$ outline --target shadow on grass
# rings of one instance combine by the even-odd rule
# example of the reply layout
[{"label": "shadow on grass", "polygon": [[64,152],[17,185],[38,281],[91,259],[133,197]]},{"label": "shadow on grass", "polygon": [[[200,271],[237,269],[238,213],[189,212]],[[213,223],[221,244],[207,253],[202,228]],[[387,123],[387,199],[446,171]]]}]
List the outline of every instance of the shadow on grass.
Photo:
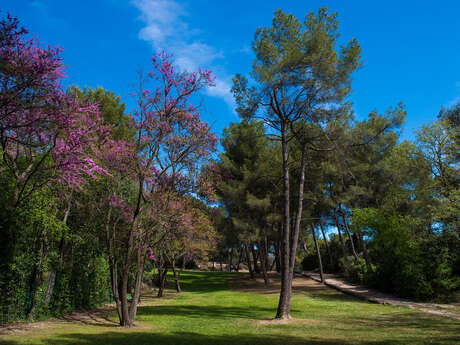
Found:
[{"label": "shadow on grass", "polygon": [[[142,332],[130,332],[128,331],[124,333],[118,332],[108,332],[96,334],[67,334],[53,337],[46,340],[46,344],[53,345],[151,345],[228,345],[232,344],[243,345],[298,345],[302,344],[323,345],[349,345],[353,344],[362,345],[375,345],[379,344],[386,345],[392,344],[399,345],[407,344],[407,342],[398,340],[378,341],[355,340],[351,341],[343,340],[326,340],[313,337],[309,338],[304,338],[282,335],[266,335],[262,334],[256,335],[250,334],[228,335],[203,335],[198,333],[188,332],[178,332],[165,334]],[[430,344],[451,344],[452,338],[444,337],[439,337],[430,339]],[[0,344],[7,345],[18,345],[15,341],[0,342]],[[421,339],[419,341],[411,342],[411,344],[420,344],[427,343]],[[42,344],[40,343],[28,342],[29,345]]]},{"label": "shadow on grass", "polygon": [[324,291],[324,288],[323,290],[313,291],[309,291],[309,296],[313,298],[315,298],[326,301],[341,302],[349,302],[370,303],[355,296],[349,295],[344,293],[338,292],[334,290],[330,291]]},{"label": "shadow on grass", "polygon": [[[388,329],[389,332],[392,329],[398,330],[405,329],[428,331],[441,331],[445,334],[450,334],[455,336],[451,339],[456,341],[451,343],[460,344],[460,323],[459,321],[442,317],[435,317],[419,312],[415,312],[413,313],[400,313],[388,315],[363,317],[347,317],[347,323],[348,323],[358,326],[363,330],[369,327]],[[341,319],[337,319],[338,322]]]},{"label": "shadow on grass", "polygon": [[[302,338],[282,335],[256,335],[250,334],[228,335],[205,335],[197,333],[187,332],[178,332],[166,334],[139,332],[130,332],[128,331],[124,333],[116,332],[108,332],[96,334],[66,334],[47,339],[45,344],[54,345],[146,345],[228,345],[234,344],[239,345],[301,345],[309,344],[314,345],[349,345],[353,344],[362,345],[375,345],[379,344],[386,345],[392,344],[397,345],[407,344],[407,342],[395,340],[383,341],[359,341],[327,340],[315,338]],[[439,337],[430,339],[430,344],[449,344],[444,341],[451,341],[452,338]],[[7,345],[16,345],[19,344],[13,341],[1,342],[0,340],[0,344]],[[410,344],[421,344],[426,343],[422,340],[414,342]],[[31,345],[42,344],[42,343],[27,342]]]},{"label": "shadow on grass", "polygon": [[[179,315],[184,317],[193,318],[214,319],[236,319],[240,318],[257,320],[261,320],[274,315],[275,309],[272,307],[268,308],[256,307],[253,306],[249,307],[231,307],[215,305],[175,305],[171,306],[165,305],[167,306],[147,306],[139,307],[137,315],[142,316],[156,315],[161,316],[167,315],[170,316],[177,316]],[[291,309],[292,312],[300,312],[297,310]]]}]

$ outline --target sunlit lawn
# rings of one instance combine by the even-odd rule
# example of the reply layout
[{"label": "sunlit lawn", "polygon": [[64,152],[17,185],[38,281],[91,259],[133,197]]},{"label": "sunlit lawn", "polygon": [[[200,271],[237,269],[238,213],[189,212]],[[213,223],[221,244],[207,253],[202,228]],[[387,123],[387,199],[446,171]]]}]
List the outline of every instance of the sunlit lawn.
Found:
[{"label": "sunlit lawn", "polygon": [[112,324],[85,324],[77,322],[52,322],[31,332],[22,332],[1,337],[0,344],[42,344],[59,345],[82,344],[94,345],[99,344],[139,345],[146,344],[198,344],[202,345],[221,344],[413,344],[453,344],[460,343],[460,321],[423,314],[415,310],[366,303],[328,289],[319,289],[296,293],[292,302],[292,315],[294,320],[286,324],[265,324],[260,322],[274,317],[278,299],[276,293],[241,292],[237,290],[239,273],[207,272],[184,272],[182,276],[184,293],[177,295],[171,292],[165,299],[150,298],[143,301],[146,305],[139,308],[136,328],[124,329]]}]

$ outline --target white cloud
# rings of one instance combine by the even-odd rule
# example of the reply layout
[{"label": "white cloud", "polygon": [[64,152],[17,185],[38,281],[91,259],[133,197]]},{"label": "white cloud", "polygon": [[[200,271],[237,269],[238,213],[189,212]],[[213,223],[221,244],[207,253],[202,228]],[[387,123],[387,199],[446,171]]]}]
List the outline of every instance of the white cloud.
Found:
[{"label": "white cloud", "polygon": [[[146,25],[139,31],[139,38],[151,43],[154,50],[159,51],[163,50],[174,54],[175,64],[182,70],[194,71],[201,67],[213,70],[217,60],[225,57],[222,51],[193,37],[196,32],[190,28],[186,20],[187,14],[184,8],[178,3],[173,0],[133,0],[133,4],[140,10],[141,14],[140,18]],[[231,87],[230,78],[223,73],[215,74],[217,76],[215,81],[216,87],[209,88],[206,93],[211,96],[221,98],[233,109],[234,105],[234,101],[231,92]]]},{"label": "white cloud", "polygon": [[215,82],[215,87],[210,88],[207,90],[207,94],[211,96],[218,97],[224,99],[225,101],[232,109],[233,110],[235,106],[235,102],[233,98],[233,96],[231,92],[231,79],[229,78],[224,79],[222,78],[217,78]]}]

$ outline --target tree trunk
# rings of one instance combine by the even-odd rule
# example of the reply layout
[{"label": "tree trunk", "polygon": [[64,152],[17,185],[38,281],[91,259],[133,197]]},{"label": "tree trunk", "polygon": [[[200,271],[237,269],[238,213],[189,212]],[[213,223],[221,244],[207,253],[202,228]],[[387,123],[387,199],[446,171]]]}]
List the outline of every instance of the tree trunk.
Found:
[{"label": "tree trunk", "polygon": [[179,279],[179,275],[176,269],[175,265],[175,261],[173,258],[172,263],[172,265],[173,275],[175,283],[176,292],[181,293],[181,289]]},{"label": "tree trunk", "polygon": [[269,245],[268,240],[266,234],[264,237],[264,251],[265,261],[265,265],[267,269],[268,272],[269,268]]},{"label": "tree trunk", "polygon": [[238,259],[237,263],[236,268],[235,268],[238,273],[239,270],[241,261],[243,253],[243,247],[240,247],[239,251],[238,252]]},{"label": "tree trunk", "polygon": [[253,260],[253,265],[255,273],[259,274],[260,273],[260,269],[257,262],[258,260],[258,253],[254,248],[254,244],[251,244],[251,249]]},{"label": "tree trunk", "polygon": [[338,234],[342,249],[344,261],[345,270],[348,266],[348,263],[347,252],[342,235],[340,226],[335,208],[334,210],[334,215],[335,223],[337,228]]},{"label": "tree trunk", "polygon": [[250,256],[250,255],[247,242],[244,243],[244,248],[246,256],[247,264],[251,280],[252,279],[254,278],[254,273],[252,267]]},{"label": "tree trunk", "polygon": [[326,249],[328,256],[330,265],[333,266],[333,261],[329,246],[327,238],[326,238],[322,222],[319,223],[322,235],[323,238],[325,243]]},{"label": "tree trunk", "polygon": [[290,213],[290,190],[289,167],[288,163],[289,154],[288,150],[287,125],[286,121],[281,121],[282,160],[283,170],[284,209],[283,222],[281,237],[282,244],[281,247],[281,287],[279,301],[276,316],[277,319],[290,319],[290,309],[292,284],[290,270],[290,234],[291,230]]},{"label": "tree trunk", "polygon": [[347,221],[343,213],[342,214],[342,218],[345,228],[345,230],[349,239],[351,245],[352,251],[353,254],[356,259],[358,259],[358,256],[356,252],[353,239],[351,236]]},{"label": "tree trunk", "polygon": [[280,248],[280,241],[278,240],[277,239],[274,243],[275,251],[275,268],[278,273],[280,273],[281,268],[281,264],[280,255],[281,257]]},{"label": "tree trunk", "polygon": [[40,246],[38,254],[38,261],[36,261],[34,267],[31,278],[30,290],[31,302],[26,314],[27,321],[32,321],[36,305],[36,300],[38,288],[42,284],[43,280],[43,273],[41,268],[44,258],[44,253],[43,249],[45,244],[45,238],[41,238],[42,236],[40,234]]},{"label": "tree trunk", "polygon": [[363,250],[364,256],[366,263],[366,264],[368,271],[372,273],[373,271],[372,269],[370,257],[368,252],[367,249],[366,243],[363,238],[361,234],[359,234],[359,237],[361,241]]},{"label": "tree trunk", "polygon": [[323,269],[321,255],[320,250],[317,239],[314,226],[312,225],[310,225],[312,232],[313,238],[315,245],[319,265],[320,275],[321,282],[324,282]]},{"label": "tree trunk", "polygon": [[[52,295],[54,291],[56,275],[56,271],[50,271],[47,276],[47,282],[45,294],[45,305],[49,305]],[[63,258],[64,256],[65,238],[63,233],[61,236],[59,247],[59,269],[62,270],[63,268]],[[63,220],[63,224],[66,225],[67,223],[71,208],[73,196],[73,191],[72,189],[69,197],[67,205],[64,215]]]},{"label": "tree trunk", "polygon": [[[283,238],[283,244],[282,249],[287,252],[281,254],[288,262],[282,262],[282,276],[280,302],[278,309],[277,318],[285,319],[286,318],[290,318],[290,309],[292,289],[292,281],[294,277],[294,270],[299,237],[303,206],[303,196],[305,176],[305,168],[306,144],[304,144],[302,148],[302,153],[299,179],[298,202],[298,206],[293,233],[290,233],[290,223],[289,218],[285,223]],[[284,152],[288,150],[286,142],[283,148],[283,169],[285,170],[285,185],[288,182],[285,186],[285,190],[289,195],[289,181],[288,158],[288,152]],[[290,209],[289,200],[285,200],[285,217],[290,217]],[[287,280],[284,284],[286,290],[283,295],[283,276],[286,276]],[[283,271],[287,269],[288,270],[287,274]]]},{"label": "tree trunk", "polygon": [[160,298],[163,297],[163,293],[166,285],[167,277],[167,272],[168,270],[166,266],[164,269],[162,267],[159,271],[160,278],[158,294],[156,296]]},{"label": "tree trunk", "polygon": [[50,272],[47,272],[47,279],[45,295],[44,300],[45,305],[49,305],[54,289],[56,278],[56,272],[52,271],[48,271]]},{"label": "tree trunk", "polygon": [[144,266],[147,249],[140,249],[139,247],[137,257],[137,267],[136,278],[134,288],[134,292],[132,295],[132,299],[129,312],[129,316],[131,321],[133,324],[137,314],[137,308],[140,300],[142,283],[143,270]]},{"label": "tree trunk", "polygon": [[125,263],[122,270],[121,291],[121,309],[122,313],[121,326],[131,326],[134,320],[130,318],[128,298],[128,288],[130,271],[132,264],[132,258],[134,250],[134,221],[131,227],[128,242],[128,246],[125,258]]},{"label": "tree trunk", "polygon": [[109,208],[106,224],[106,244],[108,257],[108,261],[111,281],[112,294],[115,301],[118,316],[121,324],[122,316],[121,301],[120,301],[118,281],[118,263],[114,252],[115,234],[114,230],[111,237],[110,230],[110,222],[111,218],[112,208]]},{"label": "tree trunk", "polygon": [[260,258],[262,270],[264,281],[265,286],[268,287],[270,282],[269,283],[269,278],[267,272],[266,260],[265,255],[265,250],[264,246],[261,241],[258,241],[258,245],[260,254]]}]

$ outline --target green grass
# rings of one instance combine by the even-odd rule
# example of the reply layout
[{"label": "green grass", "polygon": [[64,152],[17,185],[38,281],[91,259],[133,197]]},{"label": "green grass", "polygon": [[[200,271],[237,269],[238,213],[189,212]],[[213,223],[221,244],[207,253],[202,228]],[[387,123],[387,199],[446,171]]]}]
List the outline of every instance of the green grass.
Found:
[{"label": "green grass", "polygon": [[68,345],[73,344],[98,345],[107,344],[134,345],[185,344],[189,345],[250,344],[401,344],[453,344],[460,343],[460,322],[450,319],[427,315],[415,310],[367,303],[328,289],[320,289],[296,293],[292,302],[292,316],[297,320],[284,324],[260,324],[260,321],[272,318],[275,314],[278,298],[276,293],[243,292],[230,289],[228,278],[238,278],[238,273],[210,272],[184,272],[181,276],[184,293],[178,295],[170,293],[164,299],[150,298],[147,305],[139,308],[136,328],[124,329],[113,325],[52,322],[33,331],[0,337],[0,343],[9,345],[30,344]]}]

